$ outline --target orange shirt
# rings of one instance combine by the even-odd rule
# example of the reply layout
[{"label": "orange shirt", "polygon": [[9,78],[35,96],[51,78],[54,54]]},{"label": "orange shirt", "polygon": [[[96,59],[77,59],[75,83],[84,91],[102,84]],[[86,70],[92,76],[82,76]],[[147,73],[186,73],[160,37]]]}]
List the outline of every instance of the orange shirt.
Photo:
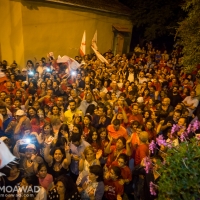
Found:
[{"label": "orange shirt", "polygon": [[119,130],[116,131],[114,128],[114,127],[112,124],[107,127],[108,133],[112,138],[116,140],[120,137],[122,136],[126,139],[128,139],[128,134],[125,128],[121,126],[120,126]]},{"label": "orange shirt", "polygon": [[147,144],[141,144],[141,146],[140,144],[136,150],[135,157],[135,164],[134,162],[135,166],[136,166],[140,164],[143,158],[147,157],[148,155],[149,157],[149,145]]}]

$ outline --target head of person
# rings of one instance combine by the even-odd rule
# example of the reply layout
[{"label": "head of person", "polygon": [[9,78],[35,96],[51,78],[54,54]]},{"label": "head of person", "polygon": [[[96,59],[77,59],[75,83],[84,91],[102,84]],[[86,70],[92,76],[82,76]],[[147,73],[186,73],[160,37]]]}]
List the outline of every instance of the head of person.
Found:
[{"label": "head of person", "polygon": [[54,115],[60,115],[60,108],[56,105],[54,105],[51,110],[51,114]]},{"label": "head of person", "polygon": [[116,144],[116,149],[119,150],[124,149],[126,145],[126,139],[125,138],[121,136],[121,137],[118,138]]},{"label": "head of person", "polygon": [[61,175],[63,176],[58,177],[55,182],[55,184],[57,192],[60,196],[64,196],[64,199],[70,199],[73,195],[74,194],[77,192],[78,194],[77,187],[70,176],[65,176]]},{"label": "head of person", "polygon": [[138,113],[138,109],[139,109],[138,105],[133,105],[132,113],[133,115],[137,115]]},{"label": "head of person", "polygon": [[43,108],[39,108],[38,110],[37,108],[37,115],[39,118],[41,120],[45,118],[45,112]]},{"label": "head of person", "polygon": [[[31,193],[32,191],[33,193],[33,195],[36,196],[38,192],[39,187],[38,187],[40,184],[39,185],[39,180],[37,176],[35,175],[31,175],[23,177],[21,182],[20,185],[22,187],[32,187]],[[37,185],[37,188],[36,187]]]},{"label": "head of person", "polygon": [[37,170],[38,174],[37,174],[39,178],[44,179],[46,177],[47,173],[47,168],[46,164],[42,163],[41,162],[38,166]]},{"label": "head of person", "polygon": [[99,182],[103,181],[103,170],[101,166],[99,165],[93,165],[89,167],[89,177],[90,181],[95,182]]},{"label": "head of person", "polygon": [[85,126],[89,126],[91,124],[92,120],[92,116],[90,114],[86,114],[84,117],[84,120],[83,121]]},{"label": "head of person", "polygon": [[170,104],[170,99],[168,98],[164,98],[162,102],[162,105],[165,106],[169,106]]},{"label": "head of person", "polygon": [[38,101],[34,101],[33,105],[33,109],[34,107],[37,111],[40,107],[40,103]]},{"label": "head of person", "polygon": [[63,123],[59,129],[58,136],[58,138],[63,137],[68,138],[69,136],[69,130],[68,125],[64,124]]},{"label": "head of person", "polygon": [[69,102],[69,106],[71,111],[75,111],[76,107],[76,102],[74,100],[70,100]]},{"label": "head of person", "polygon": [[99,129],[98,132],[99,135],[101,140],[103,140],[107,139],[108,133],[107,134],[107,129],[102,127],[102,128]]},{"label": "head of person", "polygon": [[178,103],[175,108],[175,110],[179,110],[182,111],[183,107],[184,106],[180,103]]},{"label": "head of person", "polygon": [[146,126],[147,130],[152,130],[154,127],[154,121],[150,119],[148,119],[146,123]]},{"label": "head of person", "polygon": [[101,105],[98,105],[98,115],[101,116],[105,116],[107,112],[107,107],[103,105],[99,104]]},{"label": "head of person", "polygon": [[0,106],[0,115],[1,113],[3,117],[6,117],[7,115],[7,108],[4,106]]},{"label": "head of person", "polygon": [[53,151],[53,159],[55,163],[62,163],[66,156],[65,157],[65,152],[63,148],[61,147],[56,147]]},{"label": "head of person", "polygon": [[2,91],[0,94],[0,99],[4,101],[6,97],[6,92]]},{"label": "head of person", "polygon": [[148,133],[145,131],[141,131],[139,134],[139,140],[143,143],[147,143],[148,141]]},{"label": "head of person", "polygon": [[122,168],[123,168],[123,167],[128,165],[129,158],[128,157],[125,153],[121,153],[118,158],[117,160],[118,164],[119,167]]},{"label": "head of person", "polygon": [[58,107],[64,106],[63,105],[64,102],[63,97],[58,97],[56,103]]},{"label": "head of person", "polygon": [[46,122],[43,127],[43,129],[42,127],[44,135],[49,135],[49,134],[53,136],[54,135],[53,132],[53,128],[51,124],[52,123]]},{"label": "head of person", "polygon": [[37,147],[33,144],[28,144],[25,149],[25,155],[27,159],[31,159],[31,156],[36,154],[37,153],[36,148]]},{"label": "head of person", "polygon": [[190,93],[191,98],[195,98],[196,95],[196,91],[194,90],[193,89]]},{"label": "head of person", "polygon": [[8,91],[12,91],[13,89],[13,87],[12,82],[8,81],[6,83],[6,88]]},{"label": "head of person", "polygon": [[82,134],[82,125],[78,124],[73,124],[73,127],[71,131],[72,131],[72,134],[78,134],[76,133]]},{"label": "head of person", "polygon": [[52,86],[53,89],[58,89],[60,83],[58,82],[60,81],[54,80]]},{"label": "head of person", "polygon": [[182,112],[181,110],[175,110],[173,115],[173,119],[176,123],[178,121],[181,116]]},{"label": "head of person", "polygon": [[29,107],[27,111],[27,116],[30,118],[37,117],[37,110],[33,107]]},{"label": "head of person", "polygon": [[[177,94],[178,92],[178,86],[173,86],[173,91],[172,89],[173,94]],[[176,79],[175,78],[175,80],[176,80]]]},{"label": "head of person", "polygon": [[120,120],[118,119],[114,119],[113,124],[114,130],[117,131],[119,130],[120,126]]},{"label": "head of person", "polygon": [[81,133],[73,133],[71,137],[71,140],[72,144],[76,146],[76,147],[80,146],[81,142]]},{"label": "head of person", "polygon": [[19,109],[18,109],[15,114],[17,120],[18,122],[21,117],[25,116],[25,112],[23,110]]},{"label": "head of person", "polygon": [[46,89],[47,85],[46,82],[42,81],[40,84],[40,88],[42,89]]},{"label": "head of person", "polygon": [[182,127],[185,127],[186,125],[186,118],[185,117],[181,117],[178,119],[178,123],[177,124]]},{"label": "head of person", "polygon": [[72,89],[70,92],[70,94],[73,99],[77,97],[78,95],[77,90],[76,89]]},{"label": "head of person", "polygon": [[94,150],[92,146],[87,146],[84,150],[84,152],[83,153],[87,161],[91,161],[95,159],[95,155]]},{"label": "head of person", "polygon": [[86,99],[85,97],[87,103],[91,103],[92,101],[92,94],[91,93],[87,93],[86,95]]},{"label": "head of person", "polygon": [[113,166],[110,171],[110,177],[112,180],[116,180],[121,178],[121,169],[119,167],[115,166]]}]

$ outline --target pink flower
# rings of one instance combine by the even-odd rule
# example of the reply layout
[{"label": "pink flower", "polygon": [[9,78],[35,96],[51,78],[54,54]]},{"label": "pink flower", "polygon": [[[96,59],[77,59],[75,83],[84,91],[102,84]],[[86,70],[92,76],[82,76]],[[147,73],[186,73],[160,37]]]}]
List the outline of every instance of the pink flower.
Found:
[{"label": "pink flower", "polygon": [[149,157],[145,157],[144,159],[144,163],[145,167],[144,170],[145,168],[146,173],[150,173],[149,172],[152,168],[152,163]]},{"label": "pink flower", "polygon": [[152,182],[150,182],[150,191],[151,195],[152,195],[156,196],[157,194],[156,195],[156,191],[158,187],[158,186]]},{"label": "pink flower", "polygon": [[154,149],[156,149],[156,143],[154,141],[153,139],[149,145],[149,150],[153,153],[154,153]]},{"label": "pink flower", "polygon": [[158,135],[160,136],[157,138],[156,137],[156,141],[159,146],[164,145],[162,146],[167,146],[166,140],[164,140],[162,135]]},{"label": "pink flower", "polygon": [[197,129],[199,129],[200,125],[198,120],[196,120],[193,124],[194,133]]}]

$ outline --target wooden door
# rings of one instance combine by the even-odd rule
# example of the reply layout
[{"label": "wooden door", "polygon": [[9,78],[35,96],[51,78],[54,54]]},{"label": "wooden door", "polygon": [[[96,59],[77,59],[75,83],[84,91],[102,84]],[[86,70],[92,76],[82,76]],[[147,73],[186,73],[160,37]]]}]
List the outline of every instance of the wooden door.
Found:
[{"label": "wooden door", "polygon": [[123,51],[124,39],[123,35],[122,35],[118,33],[116,37],[117,37],[116,48],[116,54],[122,55]]}]

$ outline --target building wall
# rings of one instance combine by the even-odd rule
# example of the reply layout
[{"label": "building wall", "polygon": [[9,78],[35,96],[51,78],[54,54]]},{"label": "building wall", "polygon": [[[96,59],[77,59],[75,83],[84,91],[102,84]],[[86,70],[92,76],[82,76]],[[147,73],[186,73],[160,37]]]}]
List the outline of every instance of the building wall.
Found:
[{"label": "building wall", "polygon": [[[86,29],[86,53],[91,53],[92,51],[90,47],[92,38],[97,29],[97,44],[100,52],[104,52],[113,47],[113,37],[112,24],[121,24],[132,29],[132,25],[130,21],[126,19],[120,18],[111,14],[95,12],[91,10],[88,10],[71,6],[55,4],[56,3],[45,3],[22,1],[22,5],[20,1],[0,0],[7,2],[7,7],[5,15],[8,16],[7,22],[4,26],[8,29],[9,35],[6,34],[0,35],[1,41],[3,47],[2,52],[2,58],[11,61],[14,59],[22,66],[26,63],[23,62],[29,59],[33,60],[35,56],[37,60],[46,55],[48,52],[53,51],[55,56],[61,55],[67,55],[73,57],[79,54],[79,49],[83,33]],[[4,47],[6,44],[10,44],[5,48],[5,52],[3,52]],[[5,56],[7,51],[9,52],[7,56]],[[5,36],[6,40],[2,43]],[[8,15],[10,11],[12,15]],[[17,34],[13,33],[17,30]],[[23,53],[22,58],[19,57]]]},{"label": "building wall", "polygon": [[23,36],[22,15],[22,6],[20,1],[0,0],[0,11],[1,15],[0,20],[0,60],[8,60],[10,65],[14,60],[21,65],[25,64],[24,63],[24,45]]}]

